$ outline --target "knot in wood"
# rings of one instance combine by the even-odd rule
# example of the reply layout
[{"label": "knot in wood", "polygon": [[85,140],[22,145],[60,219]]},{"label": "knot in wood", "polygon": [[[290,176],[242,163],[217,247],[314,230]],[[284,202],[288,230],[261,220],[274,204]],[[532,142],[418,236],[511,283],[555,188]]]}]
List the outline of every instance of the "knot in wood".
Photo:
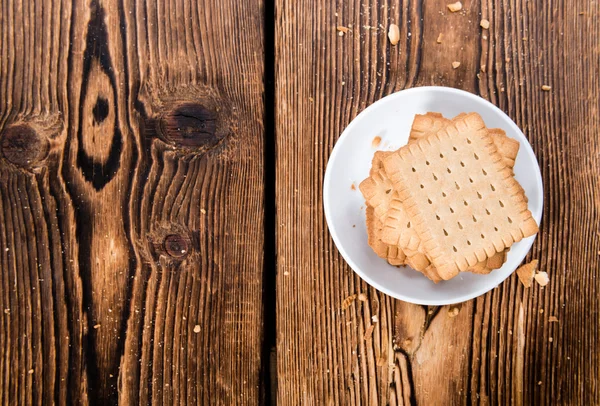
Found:
[{"label": "knot in wood", "polygon": [[38,134],[34,129],[27,125],[15,125],[4,130],[1,136],[1,141],[0,148],[5,159],[17,166],[27,168],[31,167],[46,158],[49,150],[49,142],[45,137]]},{"label": "knot in wood", "polygon": [[182,104],[174,110],[163,117],[161,124],[161,129],[164,136],[167,140],[180,147],[191,147],[193,148],[214,146],[223,137],[218,134],[218,113],[197,103]]},{"label": "knot in wood", "polygon": [[189,249],[189,243],[183,236],[175,234],[170,234],[165,237],[164,244],[164,248],[167,253],[172,257],[177,258],[182,258],[188,255]]}]

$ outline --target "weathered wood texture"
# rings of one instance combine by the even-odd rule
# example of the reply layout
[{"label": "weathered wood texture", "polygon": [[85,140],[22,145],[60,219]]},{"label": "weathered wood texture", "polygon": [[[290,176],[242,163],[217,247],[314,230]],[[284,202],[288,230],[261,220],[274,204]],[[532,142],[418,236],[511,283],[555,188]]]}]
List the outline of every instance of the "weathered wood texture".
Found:
[{"label": "weathered wood texture", "polygon": [[[262,304],[264,199],[263,76],[263,21],[260,1],[176,1],[96,0],[77,2],[24,0],[0,3],[0,352],[0,404],[173,404],[188,403],[258,404],[261,397]],[[244,34],[241,42],[234,30]]]},{"label": "weathered wood texture", "polygon": [[[283,404],[409,404],[432,405],[469,404],[600,404],[600,303],[600,111],[600,16],[597,2],[496,1],[464,2],[460,13],[448,13],[446,2],[390,1],[277,1],[276,18],[277,252],[278,256],[277,297],[278,400]],[[545,208],[540,233],[528,258],[537,258],[552,280],[546,288],[524,289],[514,275],[496,289],[478,299],[462,304],[456,318],[449,317],[447,307],[429,309],[392,300],[364,284],[346,265],[329,237],[322,208],[322,182],[327,159],[341,131],[361,110],[383,96],[403,88],[421,85],[443,85],[465,89],[490,100],[509,114],[529,138],[540,162],[545,188]],[[401,42],[391,47],[386,37],[389,23],[400,25]],[[369,296],[366,302],[356,300],[344,311],[342,304],[346,298],[362,291]],[[371,338],[363,339],[373,314],[379,316]],[[347,26],[352,30],[340,38],[335,26]],[[490,20],[489,31],[479,28],[481,17]],[[549,93],[540,89],[545,83],[553,88]],[[458,69],[452,69],[453,60],[462,63]]]}]

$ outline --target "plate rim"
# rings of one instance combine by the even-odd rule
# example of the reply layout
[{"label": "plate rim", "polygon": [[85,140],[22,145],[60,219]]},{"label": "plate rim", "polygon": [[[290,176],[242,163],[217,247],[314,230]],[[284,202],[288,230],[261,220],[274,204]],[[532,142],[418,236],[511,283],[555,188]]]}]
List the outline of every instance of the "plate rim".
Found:
[{"label": "plate rim", "polygon": [[[522,131],[506,113],[489,101],[479,96],[464,90],[449,87],[437,86],[422,86],[402,90],[392,93],[374,102],[358,114],[345,128],[337,140],[329,156],[323,181],[323,207],[329,233],[337,249],[353,272],[368,284],[378,290],[394,298],[407,302],[420,305],[447,305],[465,302],[485,294],[498,286],[514,273],[518,266],[492,286],[487,286],[450,301],[446,300],[422,300],[400,294],[376,282],[363,272],[354,262],[343,247],[336,233],[332,228],[332,215],[330,211],[329,185],[331,181],[331,168],[339,153],[341,143],[348,135],[361,119],[379,106],[401,94],[405,96],[410,93],[427,92],[444,92],[466,97],[490,107],[496,113],[504,117],[515,132],[521,134],[526,143],[519,142],[533,159],[535,166],[536,185],[540,190],[539,213],[533,215],[539,226],[542,217],[544,204],[544,187],[538,160],[528,139]],[[527,256],[539,232],[534,235],[522,240],[526,246],[525,254],[518,264]]]}]

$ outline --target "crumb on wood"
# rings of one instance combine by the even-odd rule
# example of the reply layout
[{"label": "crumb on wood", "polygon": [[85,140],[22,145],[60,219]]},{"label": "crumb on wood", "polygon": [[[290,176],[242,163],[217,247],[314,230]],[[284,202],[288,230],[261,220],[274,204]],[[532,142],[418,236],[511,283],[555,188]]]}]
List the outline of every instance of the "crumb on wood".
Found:
[{"label": "crumb on wood", "polygon": [[34,373],[34,369],[30,369],[29,371],[28,369],[28,374],[30,375]]},{"label": "crumb on wood", "polygon": [[551,86],[547,85],[542,85],[541,88],[543,91],[549,91],[551,90]]},{"label": "crumb on wood", "polygon": [[480,70],[484,73],[486,72],[486,68],[487,68],[486,64],[482,64],[480,68]]},{"label": "crumb on wood", "polygon": [[342,310],[346,310],[355,300],[357,298],[357,294],[355,294],[348,296],[342,303]]},{"label": "crumb on wood", "polygon": [[201,214],[206,214],[206,210],[202,208],[200,210]]},{"label": "crumb on wood", "polygon": [[538,264],[538,260],[534,260],[530,262],[519,267],[516,271],[518,278],[525,288],[529,288],[532,284],[536,269]]},{"label": "crumb on wood", "polygon": [[397,45],[400,39],[400,35],[399,28],[396,24],[390,24],[388,32],[388,38],[389,40],[392,45]]},{"label": "crumb on wood", "polygon": [[343,34],[340,35],[343,35],[351,31],[350,29],[344,26],[337,26],[337,31]]},{"label": "crumb on wood", "polygon": [[371,318],[373,323],[377,323],[378,321],[378,317],[377,315],[373,315]]},{"label": "crumb on wood", "polygon": [[462,4],[460,1],[456,1],[458,2],[448,4],[447,7],[449,11],[454,13],[455,12],[462,10]]},{"label": "crumb on wood", "polygon": [[374,326],[372,323],[367,329],[365,333],[364,338],[365,340],[369,340],[372,336],[374,328]]},{"label": "crumb on wood", "polygon": [[194,334],[195,333],[199,333],[201,330],[201,329],[200,325],[195,325],[193,329]]},{"label": "crumb on wood", "polygon": [[440,33],[439,34],[436,41],[439,45],[440,44],[442,43],[443,35],[444,34]]},{"label": "crumb on wood", "polygon": [[484,29],[489,29],[490,25],[490,24],[489,20],[485,19],[482,19],[480,22],[480,26]]},{"label": "crumb on wood", "polygon": [[539,285],[543,287],[547,285],[549,282],[549,278],[547,273],[545,272],[538,272],[534,277],[536,281]]},{"label": "crumb on wood", "polygon": [[549,337],[549,342],[553,343],[551,342],[553,342],[553,337]]},{"label": "crumb on wood", "polygon": [[360,293],[358,296],[358,300],[363,302],[367,301],[367,295],[363,293]]},{"label": "crumb on wood", "polygon": [[544,313],[544,309],[542,307],[540,310],[539,308],[539,313],[542,314]]},{"label": "crumb on wood", "polygon": [[461,64],[461,63],[457,61],[453,61],[455,62],[452,62],[452,65],[453,69],[457,69]]},{"label": "crumb on wood", "polygon": [[558,318],[555,316],[549,316],[548,321],[551,322],[559,322]]},{"label": "crumb on wood", "polygon": [[379,136],[377,136],[373,138],[372,143],[372,147],[375,148],[379,147],[379,146],[381,142],[381,137]]},{"label": "crumb on wood", "polygon": [[101,324],[97,324],[92,327],[95,329],[99,329],[101,326]]},{"label": "crumb on wood", "polygon": [[284,271],[284,276],[289,276],[290,272],[289,274],[289,271]]},{"label": "crumb on wood", "polygon": [[448,310],[448,317],[453,318],[455,317],[459,314],[459,310],[460,311],[458,307],[453,307]]}]

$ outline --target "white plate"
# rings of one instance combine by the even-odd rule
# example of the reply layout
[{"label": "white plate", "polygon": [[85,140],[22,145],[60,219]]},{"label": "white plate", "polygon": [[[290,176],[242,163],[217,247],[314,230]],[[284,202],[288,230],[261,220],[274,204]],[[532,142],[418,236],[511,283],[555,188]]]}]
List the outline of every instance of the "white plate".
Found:
[{"label": "white plate", "polygon": [[370,285],[383,292],[398,299],[418,304],[433,305],[442,305],[462,302],[486,293],[504,281],[519,265],[530,249],[536,236],[529,237],[513,245],[503,266],[487,275],[462,273],[451,280],[435,284],[419,273],[407,267],[399,268],[391,266],[383,259],[377,257],[368,245],[365,221],[364,200],[359,190],[350,188],[353,183],[357,186],[368,175],[374,151],[372,141],[377,135],[383,140],[377,149],[394,150],[406,144],[414,115],[429,112],[439,112],[449,119],[462,112],[477,112],[482,116],[488,128],[503,128],[508,136],[519,141],[521,145],[514,168],[516,178],[523,187],[529,200],[529,208],[539,225],[543,206],[543,186],[539,167],[533,151],[525,136],[513,121],[497,107],[482,98],[460,90],[442,87],[420,87],[397,92],[374,103],[358,115],[343,132],[333,150],[326,169],[323,194],[325,215],[333,239],[338,249],[351,268]]}]

